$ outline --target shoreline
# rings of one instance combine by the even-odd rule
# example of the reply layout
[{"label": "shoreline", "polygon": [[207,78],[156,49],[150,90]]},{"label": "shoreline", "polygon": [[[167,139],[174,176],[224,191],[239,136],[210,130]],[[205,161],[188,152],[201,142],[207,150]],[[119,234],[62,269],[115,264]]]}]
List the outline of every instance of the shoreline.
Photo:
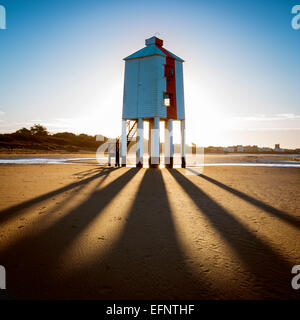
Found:
[{"label": "shoreline", "polygon": [[[210,154],[204,154],[204,156],[197,156],[197,160],[187,156],[187,167],[216,166],[253,166],[260,167],[258,166],[300,167],[300,155],[277,155],[267,156],[263,154],[222,154],[218,154],[214,155]],[[103,166],[104,165],[108,165],[108,160],[107,156],[99,158],[94,154],[51,154],[43,153],[45,154],[25,154],[15,155],[7,154],[0,156],[0,165],[17,164],[15,165],[26,164],[74,164],[78,163],[83,165],[92,164]],[[132,168],[135,164],[135,154],[127,154],[127,166]],[[178,154],[174,154],[174,167],[177,168],[181,167],[181,156]],[[144,156],[144,163],[147,164],[148,160],[148,156]],[[163,154],[161,158],[162,169],[164,162]]]}]

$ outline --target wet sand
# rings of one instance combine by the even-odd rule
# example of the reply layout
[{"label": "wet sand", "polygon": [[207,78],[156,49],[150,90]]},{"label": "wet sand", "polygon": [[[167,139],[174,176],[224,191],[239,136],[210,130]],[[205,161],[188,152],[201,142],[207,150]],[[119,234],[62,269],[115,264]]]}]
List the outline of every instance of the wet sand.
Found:
[{"label": "wet sand", "polygon": [[7,287],[6,294],[8,298],[104,299],[299,299],[299,292],[291,288],[291,267],[300,263],[300,170],[291,168],[241,167],[207,167],[201,176],[185,175],[184,169],[161,169],[112,168],[89,165],[0,165],[0,264],[5,266],[7,274]]}]

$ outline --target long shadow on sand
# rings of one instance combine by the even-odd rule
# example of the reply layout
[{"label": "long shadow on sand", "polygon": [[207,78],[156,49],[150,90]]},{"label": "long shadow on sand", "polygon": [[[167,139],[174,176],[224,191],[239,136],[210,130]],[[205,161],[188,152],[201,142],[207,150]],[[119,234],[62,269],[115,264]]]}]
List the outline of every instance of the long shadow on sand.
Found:
[{"label": "long shadow on sand", "polygon": [[[60,261],[65,258],[69,247],[88,226],[93,223],[103,210],[140,170],[133,168],[126,171],[104,187],[97,189],[102,180],[100,174],[87,179],[99,179],[89,197],[78,206],[57,220],[48,228],[29,235],[13,243],[0,253],[0,264],[5,265],[9,276],[8,294],[17,298],[50,298],[117,299],[209,299],[222,297],[222,293],[203,272],[195,274],[191,269],[178,239],[166,190],[165,184],[160,169],[146,169],[131,208],[127,216],[125,224],[115,243],[104,253],[95,254],[88,262],[76,261],[74,266],[62,267]],[[243,265],[247,267],[251,275],[254,295],[259,298],[295,298],[296,292],[290,287],[291,273],[291,266],[265,241],[254,234],[229,212],[211,198],[177,170],[168,170],[185,192],[209,220],[216,231],[221,234],[224,240],[235,252]],[[237,293],[233,292],[231,298],[238,298]],[[230,298],[230,287],[225,295]],[[233,272],[225,269],[224,272]]]},{"label": "long shadow on sand", "polygon": [[35,205],[52,197],[81,186],[83,186],[98,178],[102,176],[106,176],[113,171],[119,168],[97,168],[96,171],[92,168],[92,175],[82,180],[75,182],[71,183],[68,185],[42,195],[32,199],[23,202],[17,205],[12,206],[6,209],[0,211],[0,224],[5,222],[17,216],[22,213],[24,209],[27,209]]},{"label": "long shadow on sand", "polygon": [[241,261],[252,274],[256,283],[255,290],[261,298],[276,298],[280,299],[295,298],[299,296],[292,289],[290,284],[291,278],[290,274],[292,266],[278,253],[273,250],[268,243],[253,233],[237,219],[198,187],[177,170],[173,169],[168,170],[185,192],[193,201],[208,219],[217,232],[221,234],[223,238],[230,246],[238,256]]},{"label": "long shadow on sand", "polygon": [[[212,293],[206,280],[200,275],[196,276],[187,265],[186,258],[180,246],[177,236],[163,178],[160,169],[147,169],[141,181],[140,185],[123,230],[114,245],[106,254],[97,256],[84,268],[72,274],[67,282],[76,284],[78,291],[76,297],[107,299],[172,299],[207,298],[207,294],[217,297],[217,292]],[[79,279],[85,279],[84,283]]]},{"label": "long shadow on sand", "polygon": [[284,221],[288,223],[292,226],[295,227],[300,228],[300,220],[293,216],[283,211],[277,209],[272,206],[252,197],[240,191],[226,185],[212,178],[202,174],[198,175],[204,179],[231,193],[236,196],[263,210],[269,214],[273,215]]},{"label": "long shadow on sand", "polygon": [[[95,189],[85,201],[60,218],[52,225],[48,228],[30,235],[8,246],[4,251],[0,252],[0,263],[6,266],[9,271],[10,276],[8,292],[11,296],[19,298],[30,297],[38,298],[41,297],[53,297],[61,295],[61,290],[68,290],[66,286],[62,288],[65,270],[60,270],[59,264],[69,246],[86,227],[90,224],[115,197],[135,175],[140,169],[130,169],[107,185],[99,190]],[[92,176],[92,180],[100,177],[100,175]],[[71,297],[72,290],[68,286]],[[51,278],[54,273],[56,275]],[[100,179],[98,185],[102,180]]]}]

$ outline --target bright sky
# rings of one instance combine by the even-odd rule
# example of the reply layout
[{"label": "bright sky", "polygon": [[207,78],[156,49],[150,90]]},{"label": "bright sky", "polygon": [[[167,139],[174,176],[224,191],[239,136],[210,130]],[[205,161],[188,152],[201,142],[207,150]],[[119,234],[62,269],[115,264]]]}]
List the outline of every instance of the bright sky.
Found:
[{"label": "bright sky", "polygon": [[254,0],[236,1],[232,0],[162,1],[40,0],[0,0],[0,5],[5,6],[7,18],[7,30],[0,30],[0,132],[10,132],[24,126],[28,127],[35,123],[41,123],[53,132],[70,131],[77,133],[102,134],[112,137],[120,135],[124,69],[123,58],[143,47],[145,38],[152,37],[157,31],[164,42],[165,47],[185,60],[184,71],[187,139],[203,146],[211,145],[256,144],[260,146],[271,146],[280,142],[282,147],[300,147],[300,64],[299,60],[300,46],[300,30],[295,30],[291,27],[292,9],[300,0]]}]

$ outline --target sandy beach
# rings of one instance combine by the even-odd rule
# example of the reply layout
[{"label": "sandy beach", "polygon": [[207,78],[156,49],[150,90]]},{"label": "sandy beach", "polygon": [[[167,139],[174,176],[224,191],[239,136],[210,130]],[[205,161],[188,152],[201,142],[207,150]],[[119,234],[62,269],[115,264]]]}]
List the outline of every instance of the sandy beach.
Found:
[{"label": "sandy beach", "polygon": [[5,266],[7,274],[7,297],[22,299],[34,298],[77,299],[299,299],[299,292],[291,288],[291,268],[300,262],[300,172],[298,168],[235,167],[206,167],[202,175],[185,175],[185,169],[155,169],[113,168],[90,165],[71,164],[67,165],[0,165],[0,264]]}]

